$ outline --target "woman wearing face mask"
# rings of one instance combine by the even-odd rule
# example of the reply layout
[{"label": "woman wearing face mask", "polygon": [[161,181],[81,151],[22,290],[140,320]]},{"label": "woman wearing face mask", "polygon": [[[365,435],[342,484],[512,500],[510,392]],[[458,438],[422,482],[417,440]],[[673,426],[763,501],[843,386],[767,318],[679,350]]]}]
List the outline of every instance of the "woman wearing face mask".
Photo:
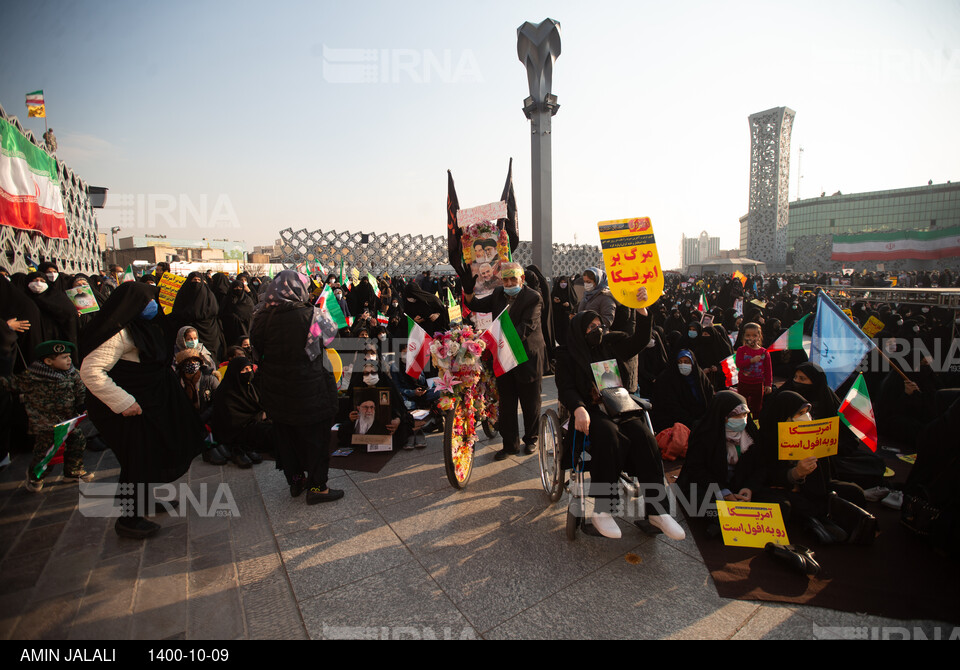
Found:
[{"label": "woman wearing face mask", "polygon": [[192,326],[197,332],[200,340],[216,360],[220,360],[226,347],[219,319],[219,305],[217,297],[204,282],[203,277],[199,272],[192,272],[179,290],[174,301],[170,321],[177,330],[188,325]]},{"label": "woman wearing face mask", "polygon": [[[173,482],[187,472],[193,458],[202,451],[201,424],[198,414],[184,394],[169,364],[169,356],[160,322],[163,318],[157,299],[157,289],[138,282],[126,282],[116,289],[85,330],[80,344],[83,361],[79,372],[88,390],[87,409],[89,417],[97,427],[103,440],[115,453],[121,468],[119,483],[141,484]],[[154,511],[140,507],[144,498],[134,493],[121,499],[135,515],[118,519],[115,528],[119,535],[143,539],[157,532],[159,525],[143,518]]]},{"label": "woman wearing face mask", "polygon": [[572,286],[567,276],[560,276],[554,282],[552,292],[554,334],[560,347],[566,344],[569,327],[569,322],[573,315],[576,301]]},{"label": "woman wearing face mask", "polygon": [[695,354],[689,349],[680,349],[672,362],[657,379],[654,389],[652,420],[657,432],[672,426],[676,423],[681,423],[693,430],[706,412],[707,407],[714,395],[714,389],[708,378],[699,366]]},{"label": "woman wearing face mask", "polygon": [[214,398],[210,424],[214,437],[240,467],[245,467],[243,462],[262,463],[260,452],[272,450],[273,425],[265,421],[265,413],[261,405],[259,391],[254,381],[255,373],[253,363],[248,357],[240,356],[230,360],[226,372]]},{"label": "woman wearing face mask", "polygon": [[[603,536],[616,539],[622,535],[613,515],[618,499],[616,488],[620,472],[624,471],[637,477],[642,485],[648,488],[663,485],[663,468],[659,449],[643,418],[635,417],[613,422],[604,409],[594,374],[595,364],[610,363],[610,368],[622,369],[625,360],[638,354],[650,340],[652,329],[647,309],[637,309],[636,332],[632,335],[615,331],[607,332],[599,315],[591,311],[579,312],[571,321],[568,345],[558,350],[557,369],[557,384],[559,401],[572,415],[571,423],[575,431],[571,439],[575,450],[583,437],[588,435],[592,492],[595,502],[592,523]],[[648,521],[673,540],[684,539],[684,531],[658,501],[646,500],[645,515]]]},{"label": "woman wearing face mask", "polygon": [[341,448],[353,446],[356,450],[357,446],[351,444],[352,438],[359,416],[356,406],[359,397],[375,397],[379,406],[384,393],[389,396],[390,412],[391,420],[385,424],[386,431],[393,435],[393,449],[403,448],[412,449],[414,445],[411,438],[412,422],[404,404],[402,396],[388,373],[382,372],[376,360],[368,360],[357,366],[358,372],[354,373],[347,393],[348,397],[346,416],[342,417],[338,431],[338,443]]},{"label": "woman wearing face mask", "polygon": [[[35,304],[38,309],[40,318],[38,323],[32,324],[32,329],[36,329],[42,341],[55,340],[65,340],[76,344],[78,340],[79,320],[77,309],[62,289],[49,285],[47,276],[38,272],[27,274],[28,296]],[[75,366],[79,363],[76,352],[73,352]]]},{"label": "woman wearing face mask", "polygon": [[235,280],[229,287],[229,291],[220,304],[220,318],[226,343],[235,343],[240,336],[249,332],[253,319],[253,315],[256,304],[256,300],[251,294],[243,280]]},{"label": "woman wearing face mask", "polygon": [[444,332],[449,330],[449,313],[438,297],[426,291],[412,281],[404,287],[404,312],[409,316],[431,336],[438,332]]},{"label": "woman wearing face mask", "polygon": [[[32,327],[40,322],[40,314],[36,303],[27,296],[25,291],[17,287],[13,282],[0,278],[0,321],[11,324],[15,321],[16,330],[9,337],[16,336],[16,345],[11,341],[11,348],[13,372],[18,372],[23,370],[33,362],[36,346],[42,342],[40,329]],[[0,427],[0,431],[9,426],[10,422],[4,420],[5,426]]]},{"label": "woman wearing face mask", "polygon": [[584,290],[584,294],[577,308],[577,312],[592,311],[597,313],[608,328],[613,324],[615,318],[617,303],[608,287],[606,274],[602,269],[595,267],[590,267],[582,275]]},{"label": "woman wearing face mask", "polygon": [[217,369],[217,361],[207,349],[200,341],[197,329],[189,325],[183,327],[178,330],[175,342],[174,351],[175,356],[185,350],[189,350],[198,354],[202,362],[208,373]]},{"label": "woman wearing face mask", "polygon": [[744,397],[730,390],[717,392],[712,400],[704,418],[690,436],[686,458],[677,483],[691,501],[699,505],[703,502],[712,503],[706,497],[712,486],[719,489],[722,500],[747,502],[763,500],[771,460],[764,458],[760,443],[760,433],[752,419]]}]

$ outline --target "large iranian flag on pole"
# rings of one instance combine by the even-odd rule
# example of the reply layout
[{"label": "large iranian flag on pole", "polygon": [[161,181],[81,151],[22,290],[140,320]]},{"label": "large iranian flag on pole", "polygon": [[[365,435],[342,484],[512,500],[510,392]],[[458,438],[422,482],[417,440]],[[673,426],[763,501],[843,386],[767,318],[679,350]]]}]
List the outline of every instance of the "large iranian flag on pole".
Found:
[{"label": "large iranian flag on pole", "polygon": [[861,372],[839,407],[838,413],[843,421],[851,430],[871,451],[876,452],[878,444],[878,439],[876,421],[867,387],[862,373]]},{"label": "large iranian flag on pole", "polygon": [[430,346],[433,340],[424,329],[420,326],[408,315],[408,338],[406,360],[406,373],[415,379],[419,378],[425,368],[430,357]]},{"label": "large iranian flag on pole", "polygon": [[43,150],[33,144],[11,124],[0,118],[0,224],[39,233],[49,238],[68,239],[68,234],[56,162]]},{"label": "large iranian flag on pole", "polygon": [[854,235],[833,235],[831,260],[842,261],[851,261],[874,260],[880,261],[902,259],[934,260],[960,256],[960,226],[954,226],[949,228],[881,233],[869,233]]},{"label": "large iranian flag on pole", "polygon": [[492,352],[494,372],[496,377],[500,376],[528,360],[523,344],[508,313],[506,307],[481,336],[488,348]]}]

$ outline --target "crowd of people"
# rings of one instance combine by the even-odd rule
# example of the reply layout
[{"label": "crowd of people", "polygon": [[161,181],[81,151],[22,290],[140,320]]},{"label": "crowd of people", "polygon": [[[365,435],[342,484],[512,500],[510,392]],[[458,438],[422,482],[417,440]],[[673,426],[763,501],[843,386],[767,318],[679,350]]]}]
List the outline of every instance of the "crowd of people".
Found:
[{"label": "crowd of people", "polygon": [[[451,329],[450,296],[464,313],[508,311],[529,357],[526,362],[497,379],[503,447],[495,459],[536,451],[542,377],[555,372],[560,401],[572,415],[574,429],[590,439],[594,482],[612,484],[623,469],[652,485],[663,481],[663,466],[656,436],[665,431],[688,435],[680,484],[687,489],[717,485],[726,500],[774,502],[826,543],[842,537],[826,513],[831,494],[860,505],[882,485],[883,464],[843,427],[838,456],[784,463],[775,459],[777,422],[835,416],[848,385],[831,390],[823,371],[800,349],[769,352],[768,347],[789,327],[816,309],[818,287],[839,281],[855,286],[931,286],[953,286],[959,281],[948,269],[938,272],[686,277],[667,272],[663,296],[646,309],[630,309],[613,299],[604,269],[592,266],[573,276],[544,277],[536,267],[502,263],[500,285],[482,298],[473,294],[478,278],[468,273],[454,277],[369,275],[354,282],[286,270],[271,278],[196,271],[187,276],[168,313],[160,307],[157,286],[169,266],[162,264],[131,282],[116,265],[107,274],[65,274],[48,261],[29,274],[0,272],[2,367],[0,452],[32,440],[35,457],[25,485],[39,493],[46,475],[35,467],[49,446],[52,427],[86,412],[88,418],[65,444],[64,479],[89,481],[82,459],[84,449],[110,447],[121,462],[121,483],[169,482],[181,476],[197,454],[212,464],[249,467],[271,457],[284,474],[294,497],[305,492],[308,505],[336,500],[344,493],[327,485],[331,448],[368,443],[356,436],[382,433],[392,449],[423,447],[425,431],[443,427],[429,370],[415,380],[403,372],[408,318],[431,335]],[[956,392],[960,370],[941,365],[956,342],[958,312],[934,306],[849,300],[848,315],[861,327],[873,318],[883,324],[875,337],[894,362],[870,359],[863,364],[882,444],[919,454],[918,477],[887,496],[892,506],[900,494],[932,496],[943,507],[957,504],[943,476],[958,477],[955,453],[942,448],[929,455],[918,436],[957,428]],[[610,385],[652,400],[652,433],[642,421],[612,422],[601,398]],[[593,522],[603,536],[620,536],[613,515],[616,492],[598,493]],[[118,534],[145,538],[158,530],[145,509],[117,521]],[[653,503],[646,514],[660,531],[679,540],[684,530]],[[82,313],[67,290],[88,286],[99,309]],[[319,299],[327,286],[348,325],[337,325]],[[734,357],[740,380],[733,385],[723,364]],[[906,346],[941,356],[896,356]]]}]

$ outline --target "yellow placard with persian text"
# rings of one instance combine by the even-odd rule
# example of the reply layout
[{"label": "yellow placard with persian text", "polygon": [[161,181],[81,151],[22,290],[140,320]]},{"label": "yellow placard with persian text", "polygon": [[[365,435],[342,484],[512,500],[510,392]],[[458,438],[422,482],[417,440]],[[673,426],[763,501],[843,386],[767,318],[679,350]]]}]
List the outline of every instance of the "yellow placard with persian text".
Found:
[{"label": "yellow placard with persian text", "polygon": [[779,504],[773,503],[762,503],[717,501],[721,530],[724,544],[728,546],[755,547],[763,547],[769,542],[782,545],[790,544],[785,528]]},{"label": "yellow placard with persian text", "polygon": [[[608,278],[608,286],[614,298],[623,305],[633,308],[645,307],[657,301],[663,292],[664,282],[650,217],[637,218],[599,222],[598,227],[605,268]],[[647,288],[647,301],[637,301],[636,294],[640,287]]]},{"label": "yellow placard with persian text", "polygon": [[187,278],[168,272],[164,272],[158,285],[159,291],[159,302],[165,314],[168,315],[171,313],[175,298],[177,293]]},{"label": "yellow placard with persian text", "polygon": [[839,415],[825,419],[796,422],[779,422],[778,427],[779,449],[779,460],[801,460],[812,456],[817,458],[835,455],[838,451]]},{"label": "yellow placard with persian text", "polygon": [[885,325],[883,321],[872,315],[863,326],[862,329],[865,334],[871,338],[884,329]]}]

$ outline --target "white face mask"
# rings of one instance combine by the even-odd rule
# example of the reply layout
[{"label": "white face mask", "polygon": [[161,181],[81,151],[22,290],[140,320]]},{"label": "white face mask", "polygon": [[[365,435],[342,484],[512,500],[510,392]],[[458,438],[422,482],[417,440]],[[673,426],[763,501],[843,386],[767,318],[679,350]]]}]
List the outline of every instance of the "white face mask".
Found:
[{"label": "white face mask", "polygon": [[379,374],[365,374],[363,378],[364,383],[369,386],[373,386],[377,384],[379,380]]},{"label": "white face mask", "polygon": [[584,288],[587,292],[591,291],[595,288],[595,284],[588,282],[584,282]]},{"label": "white face mask", "polygon": [[796,416],[793,419],[794,422],[810,421],[813,419],[808,411],[802,415]]},{"label": "white face mask", "polygon": [[45,275],[50,282],[55,282],[59,276],[59,273],[54,271],[48,271]]},{"label": "white face mask", "polygon": [[48,286],[45,282],[35,282],[30,283],[28,287],[34,293],[38,294],[42,293],[47,290]]},{"label": "white face mask", "polygon": [[680,363],[682,364],[678,364],[678,369],[682,376],[688,376],[692,371],[692,364],[684,364]]}]

